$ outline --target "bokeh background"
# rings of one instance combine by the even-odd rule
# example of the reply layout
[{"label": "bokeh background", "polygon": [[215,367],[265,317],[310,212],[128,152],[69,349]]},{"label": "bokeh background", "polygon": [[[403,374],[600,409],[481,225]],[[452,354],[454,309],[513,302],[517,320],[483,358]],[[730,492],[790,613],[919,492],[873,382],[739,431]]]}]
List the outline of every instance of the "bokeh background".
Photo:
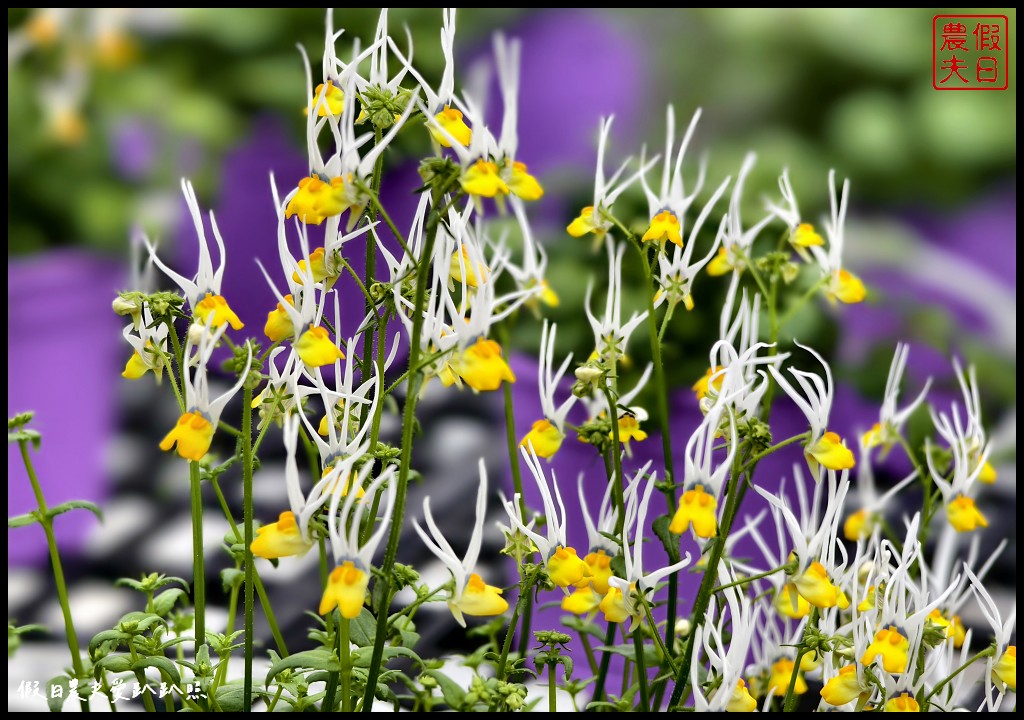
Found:
[{"label": "bokeh background", "polygon": [[[674,103],[680,123],[703,107],[693,156],[708,159],[708,188],[735,171],[748,150],[759,154],[745,194],[750,218],[757,218],[783,167],[788,167],[802,208],[812,218],[826,211],[829,167],[853,182],[846,258],[872,289],[868,303],[836,313],[822,306],[798,316],[793,333],[830,352],[850,433],[870,424],[897,338],[912,342],[910,386],[935,376],[937,398],[956,397],[949,357],[955,354],[977,365],[1001,479],[982,501],[1011,545],[1004,558],[1007,569],[1015,564],[1016,160],[1016,12],[992,11],[1009,15],[1010,88],[1000,92],[939,92],[931,86],[932,16],[945,10],[584,10],[467,9],[458,13],[458,78],[485,73],[492,34],[497,28],[524,41],[519,151],[548,191],[531,215],[551,258],[549,280],[563,301],[549,316],[558,321],[560,349],[586,354],[590,330],[582,317],[583,273],[600,271],[604,258],[563,232],[590,192],[598,120],[615,113],[613,157],[663,146],[665,103]],[[125,602],[110,580],[150,569],[187,574],[188,518],[180,467],[160,457],[154,446],[174,417],[173,400],[151,387],[120,379],[128,352],[109,302],[130,283],[129,236],[141,228],[160,241],[161,253],[183,268],[194,267],[195,241],[178,191],[181,176],[194,180],[203,205],[216,210],[230,256],[225,292],[253,328],[273,302],[249,258],[275,256],[275,229],[267,176],[271,170],[285,186],[305,172],[302,108],[307,99],[297,42],[318,56],[323,42],[323,12],[317,9],[9,9],[8,322],[8,415],[31,408],[44,439],[37,463],[51,502],[83,497],[106,505],[107,523],[67,514],[57,525],[78,594],[84,635],[102,628]],[[436,417],[419,461],[428,471],[474,482],[465,469],[487,453],[498,477],[507,464],[486,440],[497,400],[436,395],[424,408]],[[696,311],[674,325],[666,352],[676,408],[706,364],[706,352],[717,329],[716,309],[725,283],[698,284]],[[36,528],[9,534],[9,617],[60,625],[40,571],[46,547]],[[401,226],[411,214],[416,158],[426,145],[404,137],[387,156],[385,198]],[[441,73],[438,10],[396,10],[390,15],[393,34],[405,22],[415,42],[415,63],[428,78]],[[528,318],[514,332],[518,401],[525,409],[536,403],[531,352],[538,341],[537,324]],[[343,9],[335,14],[347,41],[371,37],[378,11]],[[16,451],[9,450],[9,515],[26,511],[31,498]],[[276,514],[276,491],[264,491],[265,515]],[[215,548],[226,529],[213,522],[207,539]],[[643,343],[635,343],[634,365],[645,363]],[[459,498],[464,484],[451,480],[451,499]]]}]

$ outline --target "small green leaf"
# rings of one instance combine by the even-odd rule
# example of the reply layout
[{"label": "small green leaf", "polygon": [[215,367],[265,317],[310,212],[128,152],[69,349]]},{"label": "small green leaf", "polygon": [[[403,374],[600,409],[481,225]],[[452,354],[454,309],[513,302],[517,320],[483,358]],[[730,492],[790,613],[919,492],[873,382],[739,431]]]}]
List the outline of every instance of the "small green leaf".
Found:
[{"label": "small green leaf", "polygon": [[[46,695],[47,703],[51,712],[61,712],[64,703],[70,692],[70,682],[67,676],[62,675],[53,678],[46,683]],[[54,697],[55,694],[52,689],[54,686],[62,688],[58,697]]]},{"label": "small green leaf", "polygon": [[361,611],[358,617],[350,622],[350,640],[358,647],[368,647],[374,644],[376,633],[376,620],[370,611],[364,607]]},{"label": "small green leaf", "polygon": [[162,592],[154,597],[152,607],[155,614],[165,618],[179,601],[188,602],[188,595],[182,588],[171,588]]},{"label": "small green leaf", "polygon": [[101,523],[103,520],[103,515],[101,510],[98,506],[91,502],[82,500],[73,500],[61,504],[49,509],[47,513],[48,517],[52,518],[56,516],[67,512],[74,509],[83,509],[88,510],[94,514]]},{"label": "small green leaf", "polygon": [[131,670],[136,671],[143,670],[147,667],[152,667],[156,668],[165,675],[176,685],[180,685],[181,680],[175,663],[168,658],[163,656],[150,656],[140,658],[131,665]]},{"label": "small green leaf", "polygon": [[594,623],[582,617],[574,616],[562,616],[562,624],[566,627],[581,633],[586,633],[598,639],[603,643],[606,633],[606,631]]},{"label": "small green leaf", "polygon": [[24,527],[38,522],[38,515],[34,512],[24,514],[8,518],[8,529]]},{"label": "small green leaf", "polygon": [[465,692],[456,682],[446,675],[436,670],[427,670],[424,674],[428,675],[437,681],[442,693],[445,703],[453,710],[457,711],[462,709],[465,703]]},{"label": "small green leaf", "polygon": [[217,703],[223,712],[245,712],[244,686],[237,682],[232,682],[219,687],[216,691],[215,695]]},{"label": "small green leaf", "polygon": [[240,587],[244,581],[244,572],[237,568],[226,568],[221,571],[221,579],[223,587],[225,593],[230,593],[233,588]]},{"label": "small green leaf", "polygon": [[114,673],[120,673],[129,672],[132,668],[132,663],[130,657],[126,655],[115,655],[111,654],[99,659],[94,666],[94,674],[98,680],[104,671]]},{"label": "small green leaf", "polygon": [[317,670],[324,670],[332,672],[341,672],[341,663],[336,655],[322,648],[318,649],[296,653],[274,663],[268,671],[266,682],[267,686],[282,670],[297,668],[307,668]]},{"label": "small green leaf", "polygon": [[101,631],[93,637],[89,644],[89,651],[91,655],[99,646],[107,642],[114,642],[115,646],[128,641],[131,637],[126,633],[114,629]]},{"label": "small green leaf", "polygon": [[[422,664],[422,662],[418,655],[410,649],[402,647],[384,647],[382,659],[385,662],[395,657],[408,657]],[[369,667],[372,654],[372,649],[368,647],[356,649],[352,653],[352,664],[357,667]]]}]

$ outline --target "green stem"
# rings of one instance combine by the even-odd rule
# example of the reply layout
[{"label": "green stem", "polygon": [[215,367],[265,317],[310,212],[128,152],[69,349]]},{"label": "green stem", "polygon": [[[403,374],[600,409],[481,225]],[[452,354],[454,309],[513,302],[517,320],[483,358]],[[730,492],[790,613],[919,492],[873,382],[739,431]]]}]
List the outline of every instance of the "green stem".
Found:
[{"label": "green stem", "polygon": [[744,465],[740,469],[741,474],[747,472],[753,468],[760,460],[782,448],[797,442],[801,442],[807,440],[810,436],[810,432],[805,432],[786,439],[769,447],[760,453],[756,454]]},{"label": "green stem", "polygon": [[533,594],[532,592],[527,595],[525,608],[522,615],[522,622],[519,635],[518,657],[525,659],[528,653],[529,641],[531,634],[532,615],[533,605]]},{"label": "green stem", "polygon": [[343,712],[350,712],[352,700],[351,687],[351,676],[350,639],[350,619],[342,618],[339,625],[338,640],[338,646],[341,664],[341,708]]},{"label": "green stem", "polygon": [[977,661],[992,656],[995,652],[995,648],[990,646],[976,655],[935,686],[924,698],[925,702],[921,704],[922,713],[927,711],[927,704],[931,699],[939,693],[954,679],[971,665]]},{"label": "green stem", "polygon": [[676,678],[676,682],[669,703],[669,709],[676,707],[684,697],[684,691],[688,692],[690,669],[695,655],[696,625],[705,621],[708,606],[714,590],[719,565],[725,549],[725,543],[742,499],[744,486],[740,483],[741,473],[739,469],[739,451],[737,450],[726,494],[727,499],[722,521],[712,545],[704,575],[693,607],[692,620],[693,624]]},{"label": "green stem", "polygon": [[[640,706],[639,710],[642,712],[650,712],[650,708],[648,694],[646,665],[644,654],[644,645],[639,626],[633,634],[636,668],[639,687],[640,701]],[[656,627],[652,630],[657,634]]]},{"label": "green stem", "polygon": [[[606,650],[603,650],[601,660],[594,691],[593,701],[598,702],[602,701],[604,697],[604,688],[611,660],[611,653]],[[615,640],[615,635],[617,624],[609,622],[606,634],[604,645],[608,647],[612,646]]]},{"label": "green stem", "polygon": [[[647,253],[640,244],[636,245],[644,271],[647,288],[647,323],[654,370],[655,393],[661,429],[665,476],[665,486],[664,495],[668,514],[670,518],[675,511],[675,496],[672,488],[675,481],[674,462],[672,447],[670,418],[668,404],[668,392],[661,349],[661,341],[657,326],[652,287],[653,277]],[[665,644],[671,649],[677,611],[678,577],[674,572],[668,579],[667,617]],[[671,562],[676,562],[679,558],[678,544],[665,547]],[[672,305],[666,313],[665,326],[672,312]],[[653,632],[657,633],[656,625]]]},{"label": "green stem", "polygon": [[588,632],[582,631],[578,633],[586,654],[589,667],[592,675],[596,675],[598,671],[598,667],[589,638]]},{"label": "green stem", "polygon": [[[523,518],[527,518],[527,510],[524,497],[518,446],[516,435],[513,400],[513,395],[511,383],[502,383],[507,443],[514,489],[514,493],[518,496],[519,508]],[[501,345],[507,348],[509,340],[507,329],[502,325],[497,328],[497,332]]]},{"label": "green stem", "polygon": [[727,589],[738,587],[763,578],[768,577],[776,573],[787,569],[787,565],[783,565],[764,572],[753,575],[722,585],[715,587],[712,592],[716,594]]},{"label": "green stem", "polygon": [[610,451],[614,478],[609,478],[613,483],[613,499],[617,510],[616,527],[615,532],[616,536],[621,537],[625,520],[624,493],[623,489],[625,482],[622,472],[621,454],[622,454],[618,423],[618,406],[610,388],[605,383],[603,390],[608,406],[612,437],[612,446]]},{"label": "green stem", "polygon": [[808,289],[789,309],[783,316],[779,324],[784,325],[788,323],[804,305],[814,297],[827,281],[827,277],[817,281],[813,284]]},{"label": "green stem", "polygon": [[532,585],[520,586],[520,594],[512,615],[499,658],[496,673],[497,679],[503,681],[506,679],[506,669],[507,661],[518,620],[532,591]]},{"label": "green stem", "polygon": [[556,697],[557,679],[556,675],[557,663],[550,663],[548,666],[548,706],[549,712],[553,713],[557,712],[557,701]]},{"label": "green stem", "polygon": [[252,699],[252,670],[254,643],[254,570],[255,560],[250,549],[254,539],[253,476],[252,413],[252,389],[247,382],[243,389],[242,418],[241,436],[243,472],[243,522],[245,562],[244,569],[244,660],[243,707],[245,712],[251,711]]},{"label": "green stem", "polygon": [[[48,506],[29,454],[28,440],[19,440],[19,447],[24,466],[37,502],[39,522],[43,529],[46,539],[58,598],[65,625],[65,632],[75,677],[81,681],[86,677],[80,653],[80,648],[70,607],[66,583],[57,543],[53,529],[53,518],[48,515]],[[81,698],[81,712],[90,712],[89,698]]]},{"label": "green stem", "polygon": [[195,615],[195,652],[197,656],[200,649],[205,643],[205,608],[206,596],[203,536],[203,504],[199,462],[190,461],[189,466],[193,553],[193,595]]},{"label": "green stem", "polygon": [[783,700],[783,712],[794,712],[798,701],[798,696],[795,692],[796,684],[800,674],[801,664],[802,658],[811,650],[806,644],[806,640],[812,627],[817,628],[819,613],[819,608],[813,607],[804,631],[804,636],[799,647],[786,693]]},{"label": "green stem", "polygon": [[[386,549],[381,565],[385,572],[384,577],[377,582],[383,582],[383,591],[380,595],[380,604],[377,610],[377,628],[363,700],[362,712],[370,712],[381,664],[387,632],[387,623],[393,585],[391,571],[395,561],[404,518],[405,505],[412,460],[413,430],[416,424],[415,409],[423,380],[421,371],[410,375],[403,413],[400,463],[394,506]],[[433,213],[426,229],[426,239],[417,272],[417,281],[415,291],[413,325],[409,355],[409,368],[417,368],[422,351],[422,330],[429,271],[440,218],[437,213]],[[440,199],[436,190],[432,199],[435,207]]]}]

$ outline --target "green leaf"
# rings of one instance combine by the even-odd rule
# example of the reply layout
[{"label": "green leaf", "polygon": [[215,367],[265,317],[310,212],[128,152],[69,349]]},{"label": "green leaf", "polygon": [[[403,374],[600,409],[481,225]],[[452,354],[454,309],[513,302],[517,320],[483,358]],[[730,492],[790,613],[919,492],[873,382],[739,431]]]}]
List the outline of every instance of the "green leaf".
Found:
[{"label": "green leaf", "polygon": [[398,633],[400,637],[401,646],[410,649],[414,648],[421,636],[416,632],[416,627],[413,621],[409,618],[405,616],[397,616],[393,622],[393,627]]},{"label": "green leaf", "polygon": [[101,676],[102,672],[120,673],[129,672],[132,668],[132,663],[130,657],[126,655],[116,655],[112,654],[99,659],[94,666],[94,674],[98,680]]},{"label": "green leaf", "polygon": [[465,692],[456,682],[446,675],[436,670],[427,670],[424,674],[428,675],[437,681],[446,704],[453,710],[461,710],[465,704]]},{"label": "green leaf", "polygon": [[376,621],[373,615],[367,608],[363,607],[358,617],[350,622],[350,639],[352,643],[361,648],[371,646],[374,644],[376,632]]},{"label": "green leaf", "polygon": [[272,664],[268,672],[265,684],[269,685],[274,678],[283,670],[297,668],[305,668],[335,672],[341,672],[341,663],[336,655],[322,648],[293,654]]},{"label": "green leaf", "polygon": [[215,694],[216,700],[223,712],[245,712],[245,707],[244,688],[239,682],[231,682],[218,688]]},{"label": "green leaf", "polygon": [[67,512],[74,509],[83,509],[88,510],[94,514],[101,523],[103,520],[103,515],[101,510],[98,506],[91,502],[82,500],[73,500],[61,504],[49,509],[47,513],[48,517],[52,518],[56,516]]},{"label": "green leaf", "polygon": [[[593,648],[595,652],[601,651],[608,652],[626,657],[630,660],[635,662],[635,646],[631,643],[611,646],[604,645]],[[644,653],[645,661],[648,667],[658,665],[660,661],[656,649],[650,645],[644,645]]]},{"label": "green leaf", "polygon": [[129,640],[130,636],[122,631],[110,629],[102,631],[93,637],[89,644],[89,651],[91,655],[101,645],[106,642],[114,642],[116,646]]},{"label": "green leaf", "polygon": [[153,600],[153,612],[157,615],[164,617],[170,613],[179,600],[187,602],[188,596],[186,592],[180,588],[170,588],[155,596]]},{"label": "green leaf", "polygon": [[668,515],[662,515],[653,520],[652,527],[654,534],[659,538],[669,554],[678,557],[679,536],[675,536],[669,531],[670,519]]},{"label": "green leaf", "polygon": [[[422,662],[418,655],[410,649],[402,647],[387,647],[383,648],[382,663],[396,657],[407,657],[412,659],[421,664]],[[369,667],[372,654],[372,648],[367,647],[354,650],[351,655],[352,663],[355,667]]]},{"label": "green leaf", "polygon": [[41,434],[37,431],[29,429],[23,429],[15,432],[9,432],[8,437],[8,442],[31,442],[34,448],[38,450],[41,442]]},{"label": "green leaf", "polygon": [[226,568],[221,571],[221,579],[223,587],[225,593],[230,593],[233,588],[241,586],[244,581],[244,572],[237,568]]},{"label": "green leaf", "polygon": [[34,512],[24,514],[8,518],[8,525],[9,529],[23,527],[33,524],[38,522],[38,515]]},{"label": "green leaf", "polygon": [[168,658],[163,656],[150,656],[140,658],[132,664],[131,669],[134,671],[143,670],[147,667],[152,667],[156,668],[170,679],[176,685],[180,685],[181,680],[175,663]]},{"label": "green leaf", "polygon": [[[46,683],[46,695],[47,703],[51,712],[61,712],[65,700],[70,693],[70,682],[67,676],[62,675],[53,678]],[[60,687],[61,691],[58,697],[54,697],[55,693],[51,689],[56,686]]]}]

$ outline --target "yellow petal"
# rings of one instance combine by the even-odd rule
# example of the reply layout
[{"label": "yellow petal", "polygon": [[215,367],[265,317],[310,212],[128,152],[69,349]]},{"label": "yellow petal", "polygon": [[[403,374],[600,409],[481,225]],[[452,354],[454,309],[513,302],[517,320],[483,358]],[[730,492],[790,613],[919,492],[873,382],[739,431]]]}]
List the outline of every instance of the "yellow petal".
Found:
[{"label": "yellow petal", "polygon": [[773,600],[773,605],[778,612],[785,617],[793,619],[801,619],[807,616],[810,612],[810,603],[802,596],[797,591],[796,586],[792,583],[787,583],[777,592]]},{"label": "yellow petal", "polygon": [[811,223],[801,223],[793,232],[790,238],[790,242],[795,246],[802,248],[824,245],[824,240]]},{"label": "yellow petal", "polygon": [[751,695],[743,679],[738,679],[729,701],[725,708],[726,712],[734,713],[741,712],[754,712],[757,707],[757,702]]},{"label": "yellow petal", "polygon": [[848,541],[855,542],[858,540],[865,539],[870,535],[872,525],[870,522],[870,517],[867,509],[861,509],[848,516],[844,523],[843,530],[844,536]]},{"label": "yellow petal", "polygon": [[856,665],[850,664],[841,668],[838,674],[829,680],[820,691],[820,695],[826,703],[835,706],[845,705],[858,697],[865,690],[861,688],[857,675]]},{"label": "yellow petal", "polygon": [[317,248],[305,259],[299,260],[298,265],[299,271],[293,272],[292,280],[295,282],[302,282],[302,277],[300,271],[305,275],[308,266],[312,269],[312,275],[314,282],[321,282],[327,278],[329,274],[327,270],[325,258],[325,250],[322,248]]},{"label": "yellow petal", "polygon": [[501,588],[485,584],[479,574],[473,573],[469,578],[466,587],[458,601],[449,602],[454,605],[463,614],[472,616],[489,617],[503,614],[508,608],[508,602],[501,597],[503,592]]},{"label": "yellow petal", "polygon": [[703,400],[713,389],[716,393],[720,391],[725,378],[723,366],[716,366],[705,371],[705,375],[692,385],[698,401]]},{"label": "yellow petal", "polygon": [[680,224],[678,219],[675,214],[667,210],[663,210],[652,218],[650,226],[643,236],[642,241],[647,242],[652,241],[664,243],[668,241],[682,248],[683,242],[680,232]]},{"label": "yellow petal", "polygon": [[[293,322],[281,303],[278,303],[275,309],[268,313],[267,320],[264,329],[264,335],[273,342],[280,342],[292,336],[294,332]],[[290,294],[285,296],[285,298],[289,305],[294,305],[294,297]]]},{"label": "yellow petal", "polygon": [[323,593],[319,609],[320,615],[327,615],[337,606],[343,618],[354,619],[359,616],[364,604],[369,578],[368,574],[355,566],[352,561],[346,561],[334,569],[330,575],[327,586]]},{"label": "yellow petal", "polygon": [[621,592],[618,588],[611,587],[599,605],[599,609],[603,612],[606,622],[622,623],[631,617]]},{"label": "yellow petal", "polygon": [[595,591],[600,595],[606,595],[610,589],[609,580],[613,574],[610,565],[611,559],[602,548],[594,552],[590,553],[583,559],[590,571],[590,575],[589,580],[592,584]]},{"label": "yellow petal", "polygon": [[132,355],[127,362],[122,373],[123,377],[129,379],[140,379],[150,369],[143,360],[138,351],[134,351]]},{"label": "yellow petal", "polygon": [[905,692],[900,695],[887,701],[884,706],[884,712],[920,712],[920,706],[913,696]]},{"label": "yellow petal", "polygon": [[290,510],[281,513],[277,522],[262,526],[256,530],[257,536],[249,548],[254,556],[269,559],[303,555],[313,546],[303,538],[294,515]]},{"label": "yellow petal", "polygon": [[603,598],[589,583],[584,587],[575,589],[570,595],[564,597],[561,603],[561,608],[566,611],[578,615],[587,615],[596,611],[599,609]]},{"label": "yellow petal", "polygon": [[309,367],[320,367],[332,364],[339,359],[344,359],[344,354],[330,339],[326,329],[319,326],[314,326],[305,331],[293,346],[300,359]]},{"label": "yellow petal", "polygon": [[866,296],[866,289],[862,281],[855,275],[841,268],[834,273],[826,290],[828,297],[833,301],[837,300],[845,304],[854,304],[862,302]]},{"label": "yellow petal", "polygon": [[978,509],[973,499],[960,494],[946,506],[948,520],[957,532],[968,532],[973,531],[980,527],[984,528],[989,526],[988,521]]},{"label": "yellow petal", "polygon": [[710,261],[706,267],[707,275],[714,276],[721,276],[729,273],[734,269],[733,265],[728,255],[727,248],[721,247],[714,259]]},{"label": "yellow petal", "polygon": [[491,391],[499,389],[503,381],[510,382],[515,382],[515,377],[510,368],[502,356],[502,349],[498,343],[481,337],[471,346],[464,351],[459,358],[453,360],[453,364],[459,376],[475,391]]},{"label": "yellow petal", "polygon": [[[462,112],[445,105],[443,110],[434,117],[435,121],[462,146],[468,147],[472,137],[472,130],[464,121]],[[428,124],[428,130],[434,140],[444,147],[451,147],[450,141],[434,125]]]},{"label": "yellow petal", "polygon": [[578,557],[576,550],[571,547],[558,546],[547,562],[547,572],[552,581],[561,588],[566,588],[577,585],[586,577],[590,576],[590,569],[586,563]]},{"label": "yellow petal", "polygon": [[177,452],[180,457],[194,461],[200,461],[209,450],[214,433],[214,429],[211,423],[198,412],[191,412],[181,415],[175,426],[163,439],[160,444],[161,450],[168,451],[177,444]]},{"label": "yellow petal", "polygon": [[507,195],[510,191],[509,187],[501,177],[497,165],[492,162],[479,159],[462,173],[460,177],[460,184],[467,194],[476,196],[492,198],[499,196]]},{"label": "yellow petal", "polygon": [[825,432],[818,442],[807,449],[807,454],[817,462],[829,469],[838,471],[845,469],[852,469],[855,465],[855,460],[853,454],[845,445],[841,437],[833,432]]},{"label": "yellow petal", "polygon": [[882,629],[877,632],[874,639],[860,659],[861,664],[868,665],[875,661],[876,657],[881,657],[883,667],[886,672],[897,674],[905,672],[907,668],[909,648],[909,642],[895,627],[891,626],[887,629]]},{"label": "yellow petal", "polygon": [[567,231],[570,236],[578,238],[590,233],[594,233],[600,236],[606,232],[605,228],[596,221],[595,216],[594,209],[591,205],[583,209],[578,217],[573,220],[567,227]]},{"label": "yellow petal", "polygon": [[508,186],[512,193],[526,201],[534,201],[538,200],[543,196],[544,192],[543,188],[534,176],[530,175],[525,164],[520,162],[514,162],[512,165],[511,175],[508,182]]},{"label": "yellow petal", "polygon": [[228,323],[235,330],[243,329],[244,325],[228,304],[223,296],[207,293],[205,297],[199,301],[194,309],[194,315],[202,324],[208,327],[219,328]]},{"label": "yellow petal", "polygon": [[335,177],[326,182],[314,175],[299,180],[298,188],[286,207],[286,219],[297,215],[299,220],[307,224],[319,225],[328,217],[341,214],[348,206],[345,197],[344,178]]},{"label": "yellow petal", "polygon": [[819,608],[828,608],[835,607],[839,600],[839,589],[832,584],[823,565],[818,562],[812,562],[808,568],[800,575],[794,578],[793,584],[796,588],[798,593],[812,605]]},{"label": "yellow petal", "polygon": [[798,695],[805,694],[809,688],[801,672],[795,670],[795,664],[793,660],[786,658],[782,658],[775,662],[771,667],[768,685],[768,694],[782,696],[787,693],[794,671],[798,672],[793,692]]},{"label": "yellow petal", "polygon": [[466,287],[475,288],[482,282],[486,282],[490,272],[489,268],[481,263],[476,263],[470,259],[467,248],[463,246],[460,252],[453,253],[450,261],[449,276],[454,282],[465,283]]},{"label": "yellow petal", "polygon": [[307,115],[315,106],[317,110],[318,117],[339,116],[343,113],[344,107],[344,92],[338,87],[334,86],[333,82],[329,81],[325,84],[320,84],[316,87],[312,101],[305,111]]},{"label": "yellow petal", "polygon": [[1004,684],[1013,692],[1016,693],[1016,649],[1015,644],[1007,647],[1006,651],[999,657],[993,668],[992,674],[995,679]]},{"label": "yellow petal", "polygon": [[565,436],[560,432],[556,426],[546,419],[542,419],[533,423],[532,428],[520,442],[520,446],[529,447],[531,444],[538,457],[549,458],[553,456],[561,446]]},{"label": "yellow petal", "polygon": [[715,535],[717,528],[717,499],[704,491],[703,485],[697,484],[691,489],[684,492],[669,527],[670,532],[680,535],[692,526],[695,534],[699,537],[707,539]]}]

